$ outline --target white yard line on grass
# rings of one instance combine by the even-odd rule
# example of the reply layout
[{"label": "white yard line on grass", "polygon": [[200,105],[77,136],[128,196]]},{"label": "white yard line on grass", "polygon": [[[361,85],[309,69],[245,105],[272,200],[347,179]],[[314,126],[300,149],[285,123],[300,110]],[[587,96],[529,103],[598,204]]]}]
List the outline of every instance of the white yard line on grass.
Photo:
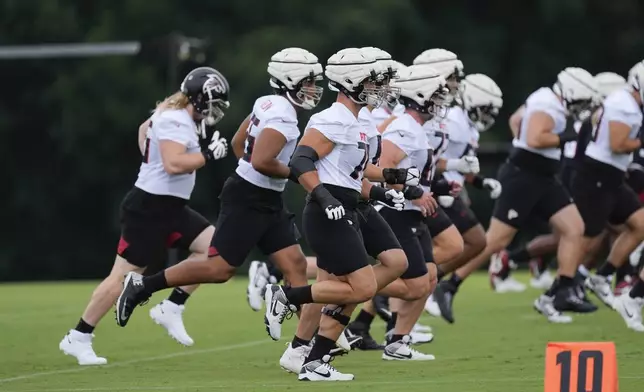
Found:
[{"label": "white yard line on grass", "polygon": [[[251,347],[270,342],[272,341],[267,339],[253,341],[239,344],[203,349],[193,350],[157,356],[141,358],[125,361],[118,362],[101,366],[80,366],[70,369],[59,370],[26,374],[8,378],[0,379],[0,384],[45,376],[54,375],[74,373],[85,371],[92,368],[109,368],[139,363],[143,362],[156,361],[174,358],[208,353],[228,351],[242,348]],[[79,389],[90,391],[94,389]],[[70,389],[65,389],[65,391],[70,391]]]},{"label": "white yard line on grass", "polygon": [[[356,380],[355,384],[363,386],[370,385],[374,386],[383,385],[401,385],[424,384],[428,385],[445,384],[452,384],[477,383],[487,384],[494,383],[517,382],[542,382],[543,378],[539,377],[516,377],[510,378],[471,379],[467,380],[460,379],[456,380],[434,380],[430,379],[414,380],[409,380],[401,379],[386,381],[362,381]],[[226,385],[218,384],[187,385],[179,386],[148,386],[126,387],[118,387],[118,391],[181,391],[197,389],[221,389],[244,388],[288,388],[293,387],[293,383],[259,383],[230,384]],[[99,387],[95,388],[36,389],[24,390],[8,390],[3,392],[90,392],[113,391],[115,387]],[[624,377],[618,377],[622,380],[628,379],[643,380],[644,376],[628,376]],[[336,385],[348,385],[343,382]],[[294,382],[296,376],[292,376]]]}]

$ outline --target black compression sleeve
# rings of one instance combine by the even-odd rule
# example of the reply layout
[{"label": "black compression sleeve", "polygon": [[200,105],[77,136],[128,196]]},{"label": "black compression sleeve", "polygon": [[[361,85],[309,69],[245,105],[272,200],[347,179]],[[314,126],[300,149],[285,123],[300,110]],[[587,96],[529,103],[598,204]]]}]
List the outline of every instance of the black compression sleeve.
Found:
[{"label": "black compression sleeve", "polygon": [[290,178],[299,178],[303,174],[312,171],[316,170],[315,166],[315,162],[319,160],[319,157],[317,153],[312,147],[300,145],[295,150],[289,164],[292,173]]}]

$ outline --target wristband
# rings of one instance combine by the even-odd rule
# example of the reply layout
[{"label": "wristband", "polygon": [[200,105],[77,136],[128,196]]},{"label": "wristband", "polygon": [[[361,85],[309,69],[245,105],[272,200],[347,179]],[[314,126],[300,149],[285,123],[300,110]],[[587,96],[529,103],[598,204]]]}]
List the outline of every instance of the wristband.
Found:
[{"label": "wristband", "polygon": [[373,200],[382,201],[384,202],[388,200],[386,194],[387,190],[385,188],[378,186],[372,186],[369,193],[369,198]]},{"label": "wristband", "polygon": [[423,189],[417,186],[408,186],[404,188],[403,193],[406,199],[409,200],[413,200],[418,199],[422,197],[424,193]]},{"label": "wristband", "polygon": [[327,190],[321,182],[319,185],[314,188],[311,192],[311,197],[316,201],[324,208],[333,205],[337,203],[337,199]]},{"label": "wristband", "polygon": [[448,181],[444,179],[441,179],[434,182],[431,187],[432,193],[437,196],[439,196],[450,195],[451,187],[451,186]]},{"label": "wristband", "polygon": [[406,179],[406,169],[386,168],[382,170],[384,180],[388,184],[404,184]]}]

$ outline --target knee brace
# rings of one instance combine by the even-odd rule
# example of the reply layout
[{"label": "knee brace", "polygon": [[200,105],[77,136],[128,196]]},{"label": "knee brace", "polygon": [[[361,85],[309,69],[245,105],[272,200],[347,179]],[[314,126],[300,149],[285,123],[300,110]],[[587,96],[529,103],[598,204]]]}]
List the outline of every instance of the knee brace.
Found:
[{"label": "knee brace", "polygon": [[321,313],[330,317],[338,321],[341,325],[346,326],[350,323],[350,316],[347,316],[341,313],[344,309],[344,306],[338,305],[336,308],[330,309],[326,306],[322,308]]}]

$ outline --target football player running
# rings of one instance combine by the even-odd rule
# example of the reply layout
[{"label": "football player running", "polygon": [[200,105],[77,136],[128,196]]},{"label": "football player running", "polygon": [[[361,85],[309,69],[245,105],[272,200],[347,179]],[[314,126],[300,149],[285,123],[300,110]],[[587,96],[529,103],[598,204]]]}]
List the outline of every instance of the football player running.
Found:
[{"label": "football player running", "polygon": [[[394,327],[387,339],[387,344],[381,357],[386,360],[433,360],[434,356],[421,353],[411,348],[410,334],[423,309],[424,301],[435,286],[437,271],[429,238],[429,249],[421,243],[421,239],[417,233],[424,224],[424,216],[434,213],[436,206],[430,191],[419,187],[408,187],[404,190],[407,200],[403,211],[397,211],[386,206],[379,211],[392,228],[403,248],[409,261],[409,265],[402,278],[410,290],[419,291],[418,299],[412,300],[395,301],[391,308],[396,310],[394,320]],[[400,80],[394,81],[394,86],[401,89],[400,101],[406,108],[405,112],[390,123],[383,134],[383,151],[381,162],[383,167],[403,168],[413,166],[430,168],[423,171],[423,176],[430,176],[432,157],[429,142],[422,125],[442,110],[448,95],[445,79],[439,75],[437,71],[427,65],[417,65],[406,68]]]},{"label": "football player running", "polygon": [[[584,312],[595,311],[596,307],[584,301],[577,295],[574,280],[575,273],[584,256],[583,239],[584,224],[578,211],[565,188],[556,178],[562,145],[578,136],[574,131],[566,132],[566,117],[578,118],[581,113],[590,109],[599,96],[597,84],[593,76],[583,69],[571,67],[560,72],[553,87],[539,89],[528,97],[518,135],[513,140],[513,148],[508,161],[500,168],[498,177],[503,187],[503,191],[496,203],[490,226],[486,234],[487,248],[466,265],[473,271],[485,263],[491,255],[504,249],[510,242],[529,216],[534,214],[551,223],[561,236],[558,250],[559,276],[548,291],[534,302],[534,308],[553,323],[568,323],[572,321],[571,317],[563,314],[557,309]],[[451,308],[451,303],[443,301],[442,306]]]},{"label": "football player running", "polygon": [[[481,74],[471,74],[466,76],[462,83],[463,87],[459,104],[452,107],[443,123],[444,129],[448,135],[449,143],[442,160],[442,168],[446,168],[451,160],[470,155],[474,156],[480,132],[486,131],[495,123],[497,115],[503,104],[502,93],[497,84],[488,76]],[[449,279],[441,282],[434,293],[434,297],[441,296],[444,302],[451,302],[463,280],[462,273],[469,267],[462,265],[485,248],[485,233],[483,227],[474,214],[461,198],[455,198],[452,205],[444,209],[463,236],[466,246],[462,255],[445,266],[441,265],[441,269],[446,272],[455,271]],[[463,173],[456,171],[446,171],[443,175],[447,179],[463,185],[466,181],[481,189],[489,191],[490,197],[495,200],[501,195],[502,185],[494,178],[484,178],[478,175]],[[449,323],[454,321],[453,315],[447,307],[444,316],[440,310],[431,310],[438,307],[436,302],[432,302],[433,298],[428,300],[426,308],[431,314],[442,315]],[[522,290],[518,284],[510,287],[511,282],[506,282],[503,286],[497,287],[498,291]],[[492,280],[493,285],[499,282]]]},{"label": "football player running", "polygon": [[[504,250],[495,256],[502,261],[502,268],[500,272],[491,272],[492,274],[503,277],[509,274],[510,264],[530,263],[530,269],[532,276],[529,283],[532,287],[545,290],[552,285],[553,279],[547,268],[546,258],[557,251],[558,239],[556,233],[539,235],[528,243],[509,251]],[[573,175],[578,165],[582,164],[586,148],[590,141],[593,127],[592,122],[597,120],[597,113],[593,117],[584,115],[572,124],[573,128],[578,135],[577,139],[566,143],[562,151],[560,178],[564,186],[570,191]],[[626,87],[626,80],[621,76],[612,72],[603,72],[595,75],[601,97],[605,98],[616,90]],[[577,279],[581,285],[589,273],[588,268],[593,261],[597,249],[590,249],[586,254],[586,260],[578,268]],[[517,134],[523,116],[520,109],[510,118],[510,126],[514,134]],[[585,292],[580,288],[580,296],[585,297]]]},{"label": "football player running", "polygon": [[[294,154],[290,164],[299,182],[309,193],[303,216],[303,230],[308,243],[317,255],[318,269],[318,282],[305,288],[292,288],[269,285],[266,292],[266,320],[269,332],[277,332],[287,310],[319,298],[328,299],[320,320],[320,327],[313,346],[300,371],[299,379],[311,381],[346,381],[354,379],[353,375],[340,373],[329,364],[331,351],[335,346],[335,342],[349,322],[351,314],[357,304],[370,300],[378,289],[379,280],[369,262],[369,258],[360,234],[360,222],[357,210],[361,196],[385,202],[402,209],[404,198],[400,192],[373,186],[362,177],[369,161],[368,140],[366,131],[358,120],[360,109],[366,105],[379,106],[387,93],[387,87],[383,85],[382,75],[385,70],[380,62],[365,51],[355,48],[340,50],[328,60],[325,73],[331,86],[338,91],[337,100],[331,107],[311,117],[307,129]],[[275,317],[274,308],[280,313]]]},{"label": "football player running", "polygon": [[108,363],[105,358],[97,356],[92,348],[93,330],[116,301],[123,282],[123,276],[130,272],[142,273],[148,265],[163,261],[168,247],[191,250],[194,262],[203,262],[208,252],[209,240],[215,228],[202,216],[187,206],[195,183],[195,171],[210,161],[223,158],[227,151],[227,143],[216,131],[209,138],[205,127],[215,125],[223,116],[229,105],[228,100],[229,86],[223,75],[210,67],[202,67],[193,70],[186,76],[178,92],[167,98],[157,106],[149,124],[145,124],[146,135],[138,178],[133,188],[125,197],[121,205],[121,222],[122,230],[115,261],[109,276],[100,283],[93,293],[89,303],[77,326],[68,332],[59,345],[60,351],[77,358],[79,365],[100,365]]},{"label": "football player running", "polygon": [[591,275],[586,281],[586,287],[593,291],[605,304],[616,309],[625,320],[628,328],[644,333],[641,314],[644,301],[644,283],[638,282],[631,290],[615,299],[611,288],[610,279],[617,269],[628,261],[629,256],[644,239],[644,211],[635,192],[625,182],[625,174],[634,152],[641,147],[640,131],[643,118],[642,112],[644,93],[644,62],[639,62],[628,73],[628,88],[615,91],[604,100],[598,122],[594,128],[592,138],[586,149],[584,160],[572,182],[572,194],[585,223],[585,240],[589,242],[603,231],[607,223],[614,225],[624,225],[625,228],[614,242],[607,260],[597,271],[597,275]]}]

